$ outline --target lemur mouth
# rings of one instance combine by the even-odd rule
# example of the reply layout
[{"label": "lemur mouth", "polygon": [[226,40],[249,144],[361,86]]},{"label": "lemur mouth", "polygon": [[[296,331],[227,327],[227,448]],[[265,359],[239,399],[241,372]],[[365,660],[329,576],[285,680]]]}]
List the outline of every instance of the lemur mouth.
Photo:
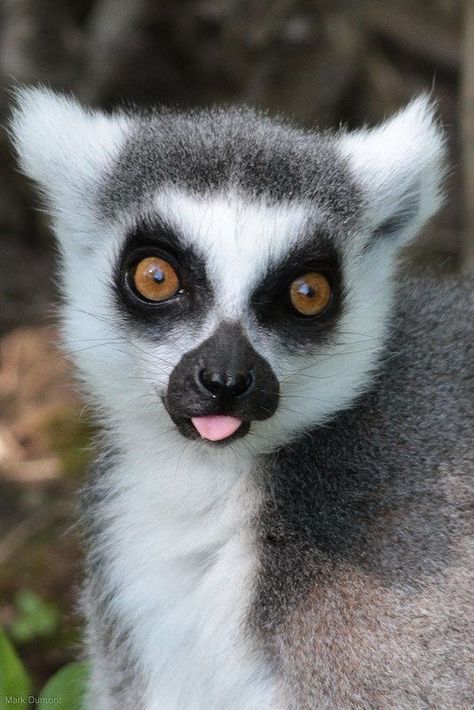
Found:
[{"label": "lemur mouth", "polygon": [[229,438],[235,434],[244,422],[241,418],[228,415],[209,415],[205,416],[192,417],[191,422],[194,426],[202,438],[213,442],[222,441]]},{"label": "lemur mouth", "polygon": [[227,443],[243,437],[248,433],[252,422],[239,417],[226,414],[215,413],[202,415],[188,416],[184,416],[173,412],[168,403],[166,397],[162,396],[161,399],[168,414],[179,431],[184,437],[195,440],[201,439],[217,445],[220,444],[224,445]]},{"label": "lemur mouth", "polygon": [[249,432],[251,422],[233,416],[221,414],[213,414],[189,417],[179,416],[173,414],[167,406],[165,401],[165,406],[170,417],[181,434],[186,438],[195,440],[200,439],[216,445],[224,445],[230,442],[243,437]]}]

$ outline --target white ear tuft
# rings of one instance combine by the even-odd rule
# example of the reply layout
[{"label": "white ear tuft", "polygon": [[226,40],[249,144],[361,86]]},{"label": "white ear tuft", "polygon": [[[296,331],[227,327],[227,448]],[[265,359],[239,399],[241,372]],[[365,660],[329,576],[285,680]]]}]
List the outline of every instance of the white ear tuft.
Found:
[{"label": "white ear tuft", "polygon": [[43,88],[22,88],[15,91],[15,103],[10,124],[10,129],[21,167],[25,174],[37,182],[47,196],[52,207],[61,210],[69,208],[80,209],[80,201],[87,201],[87,194],[113,160],[126,137],[129,120],[123,115],[108,116],[103,113],[82,108],[76,100]]},{"label": "white ear tuft", "polygon": [[367,205],[366,217],[371,234],[395,236],[398,241],[406,241],[414,237],[424,224],[439,208],[442,202],[442,183],[445,171],[444,163],[445,151],[443,133],[436,119],[433,105],[427,96],[422,95],[386,122],[374,129],[357,131],[340,136],[340,147],[343,154],[348,160],[353,176],[362,189]]}]

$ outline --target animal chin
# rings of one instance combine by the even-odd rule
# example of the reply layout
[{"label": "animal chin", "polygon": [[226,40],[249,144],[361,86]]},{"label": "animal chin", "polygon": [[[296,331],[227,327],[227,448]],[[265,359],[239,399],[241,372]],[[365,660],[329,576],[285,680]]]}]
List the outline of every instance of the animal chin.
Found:
[{"label": "animal chin", "polygon": [[191,421],[194,426],[202,438],[211,441],[221,441],[226,439],[233,435],[243,424],[243,420],[237,417],[226,415],[208,415],[206,416],[191,417]]}]

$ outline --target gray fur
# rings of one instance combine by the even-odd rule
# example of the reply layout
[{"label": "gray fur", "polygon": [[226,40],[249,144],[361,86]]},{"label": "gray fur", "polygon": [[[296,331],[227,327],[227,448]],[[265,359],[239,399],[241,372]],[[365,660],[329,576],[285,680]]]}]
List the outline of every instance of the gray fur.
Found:
[{"label": "gray fur", "polygon": [[328,708],[471,708],[474,703],[474,557],[473,550],[474,462],[473,283],[435,274],[399,279],[398,308],[375,385],[350,411],[262,462],[262,483],[267,493],[257,524],[263,562],[251,622],[252,629],[267,643],[269,653],[283,675],[290,709],[309,710]]},{"label": "gray fur", "polygon": [[[271,456],[264,457],[254,475],[266,494],[255,521],[261,565],[248,632],[262,644],[281,678],[288,709],[295,710],[377,708],[381,710],[421,708],[471,708],[474,701],[474,655],[472,590],[474,585],[473,524],[474,416],[473,329],[466,333],[466,314],[474,311],[472,282],[434,274],[399,277],[398,307],[374,386],[349,411]],[[94,665],[115,706],[139,708],[140,684],[126,640],[127,619],[114,619],[100,600],[106,561],[91,558],[89,596],[85,597]],[[90,496],[86,508],[88,519],[96,520]],[[120,628],[125,638],[116,638]]]},{"label": "gray fur", "polygon": [[329,215],[345,220],[356,213],[360,205],[361,197],[344,161],[335,149],[334,134],[319,134],[294,127],[288,121],[272,119],[260,112],[247,108],[212,109],[182,114],[157,110],[140,119],[134,119],[133,129],[117,163],[105,178],[99,196],[99,204],[109,218],[118,210],[145,204],[150,196],[163,184],[172,184],[200,194],[235,185],[250,196],[265,196],[275,201],[304,198],[314,202]]}]

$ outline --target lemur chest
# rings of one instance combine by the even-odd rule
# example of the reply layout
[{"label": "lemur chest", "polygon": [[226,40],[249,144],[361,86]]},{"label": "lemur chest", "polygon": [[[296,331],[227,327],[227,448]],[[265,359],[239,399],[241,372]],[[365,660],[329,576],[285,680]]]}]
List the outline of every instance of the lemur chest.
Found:
[{"label": "lemur chest", "polygon": [[116,601],[120,615],[129,626],[135,655],[149,689],[149,700],[145,710],[202,710],[203,706],[211,710],[264,710],[275,707],[272,677],[246,625],[258,560],[252,533],[251,510],[246,486],[237,482],[225,502],[211,497],[205,506],[188,498],[171,506],[165,489],[159,502],[153,497],[142,496],[124,511],[124,517],[115,519],[113,537],[117,544],[110,570],[114,585],[119,591]]}]

